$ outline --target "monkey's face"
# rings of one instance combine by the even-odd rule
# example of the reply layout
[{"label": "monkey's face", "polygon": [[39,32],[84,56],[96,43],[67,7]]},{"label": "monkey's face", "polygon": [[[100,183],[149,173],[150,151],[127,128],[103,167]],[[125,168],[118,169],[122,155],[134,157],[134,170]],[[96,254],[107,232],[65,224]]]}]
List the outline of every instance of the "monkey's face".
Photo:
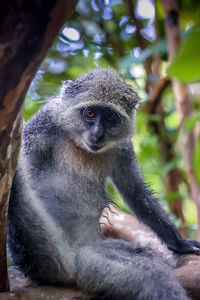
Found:
[{"label": "monkey's face", "polygon": [[63,87],[62,97],[63,101],[62,110],[58,117],[59,123],[62,115],[63,118],[61,126],[66,127],[70,140],[79,147],[90,152],[97,153],[106,151],[119,145],[121,141],[132,135],[134,125],[134,115],[139,99],[138,95],[132,88],[132,87],[121,80],[116,73],[109,69],[99,69],[101,68],[92,70],[87,73],[82,75],[75,81],[67,81]]},{"label": "monkey's face", "polygon": [[89,106],[79,110],[80,115],[83,125],[83,129],[80,134],[81,134],[81,147],[85,149],[90,152],[101,152],[106,150],[110,148],[118,143],[120,139],[126,137],[126,133],[130,134],[130,125],[127,129],[127,123],[124,116],[121,115],[110,108],[105,106]]}]

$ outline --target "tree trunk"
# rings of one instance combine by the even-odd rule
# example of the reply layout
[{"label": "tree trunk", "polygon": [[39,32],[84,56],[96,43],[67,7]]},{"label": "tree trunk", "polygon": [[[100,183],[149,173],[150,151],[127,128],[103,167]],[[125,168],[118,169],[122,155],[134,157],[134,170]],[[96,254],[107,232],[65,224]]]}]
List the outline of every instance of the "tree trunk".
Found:
[{"label": "tree trunk", "polygon": [[6,232],[7,220],[8,202],[12,178],[16,167],[20,143],[20,140],[24,98],[31,82],[38,68],[59,31],[64,24],[69,14],[75,6],[76,0],[67,1],[65,0],[15,0],[11,1],[1,1],[0,6],[0,292],[8,290],[7,268],[6,261]]}]

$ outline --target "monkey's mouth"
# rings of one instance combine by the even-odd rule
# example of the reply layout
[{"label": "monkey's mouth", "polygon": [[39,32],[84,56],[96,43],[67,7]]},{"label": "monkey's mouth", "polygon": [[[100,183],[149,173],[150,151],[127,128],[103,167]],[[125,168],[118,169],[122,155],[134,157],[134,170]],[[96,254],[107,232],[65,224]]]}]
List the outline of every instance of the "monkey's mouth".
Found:
[{"label": "monkey's mouth", "polygon": [[95,152],[101,149],[103,147],[99,145],[88,145],[89,148],[94,152]]},{"label": "monkey's mouth", "polygon": [[95,152],[96,152],[103,148],[103,145],[100,145],[87,143],[88,144],[86,144],[88,149],[90,150],[88,151]]}]

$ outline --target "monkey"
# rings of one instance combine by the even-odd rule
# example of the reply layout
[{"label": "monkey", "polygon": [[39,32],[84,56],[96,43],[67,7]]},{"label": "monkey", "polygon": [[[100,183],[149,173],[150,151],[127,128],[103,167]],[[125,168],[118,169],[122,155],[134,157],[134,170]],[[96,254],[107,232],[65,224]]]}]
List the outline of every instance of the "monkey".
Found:
[{"label": "monkey", "polygon": [[138,247],[133,243],[123,240],[102,237],[99,222],[103,209],[110,204],[111,200],[106,191],[105,186],[107,179],[111,180],[129,207],[141,222],[149,226],[170,249],[177,253],[200,253],[200,243],[182,237],[142,178],[136,158],[131,138],[134,132],[135,113],[139,102],[139,98],[135,90],[125,82],[111,69],[96,68],[82,75],[73,81],[66,81],[58,94],[47,102],[24,126],[22,136],[22,142],[17,169],[12,184],[8,214],[8,244],[13,264],[19,268],[24,274],[34,282],[40,284],[76,286],[85,292],[100,299],[108,300],[159,300],[184,300],[189,299],[185,291],[177,281],[172,271],[152,249]]}]

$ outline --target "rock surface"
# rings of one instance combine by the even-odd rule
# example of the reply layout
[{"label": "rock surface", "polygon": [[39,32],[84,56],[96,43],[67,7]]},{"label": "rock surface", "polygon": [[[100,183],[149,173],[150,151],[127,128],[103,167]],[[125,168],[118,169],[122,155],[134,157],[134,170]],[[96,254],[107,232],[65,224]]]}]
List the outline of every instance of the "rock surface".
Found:
[{"label": "rock surface", "polygon": [[8,270],[11,293],[0,293],[0,300],[86,300],[90,299],[88,296],[84,295],[81,291],[74,289],[62,287],[43,286],[37,287],[39,286],[32,286],[31,282],[26,279],[21,272],[14,268],[15,267],[10,267]]},{"label": "rock surface", "polygon": [[200,257],[195,255],[191,255],[187,254],[189,255],[184,255],[179,258],[177,268],[174,270],[176,275],[182,286],[186,289],[187,289],[188,293],[192,298],[196,300],[200,300]]}]

